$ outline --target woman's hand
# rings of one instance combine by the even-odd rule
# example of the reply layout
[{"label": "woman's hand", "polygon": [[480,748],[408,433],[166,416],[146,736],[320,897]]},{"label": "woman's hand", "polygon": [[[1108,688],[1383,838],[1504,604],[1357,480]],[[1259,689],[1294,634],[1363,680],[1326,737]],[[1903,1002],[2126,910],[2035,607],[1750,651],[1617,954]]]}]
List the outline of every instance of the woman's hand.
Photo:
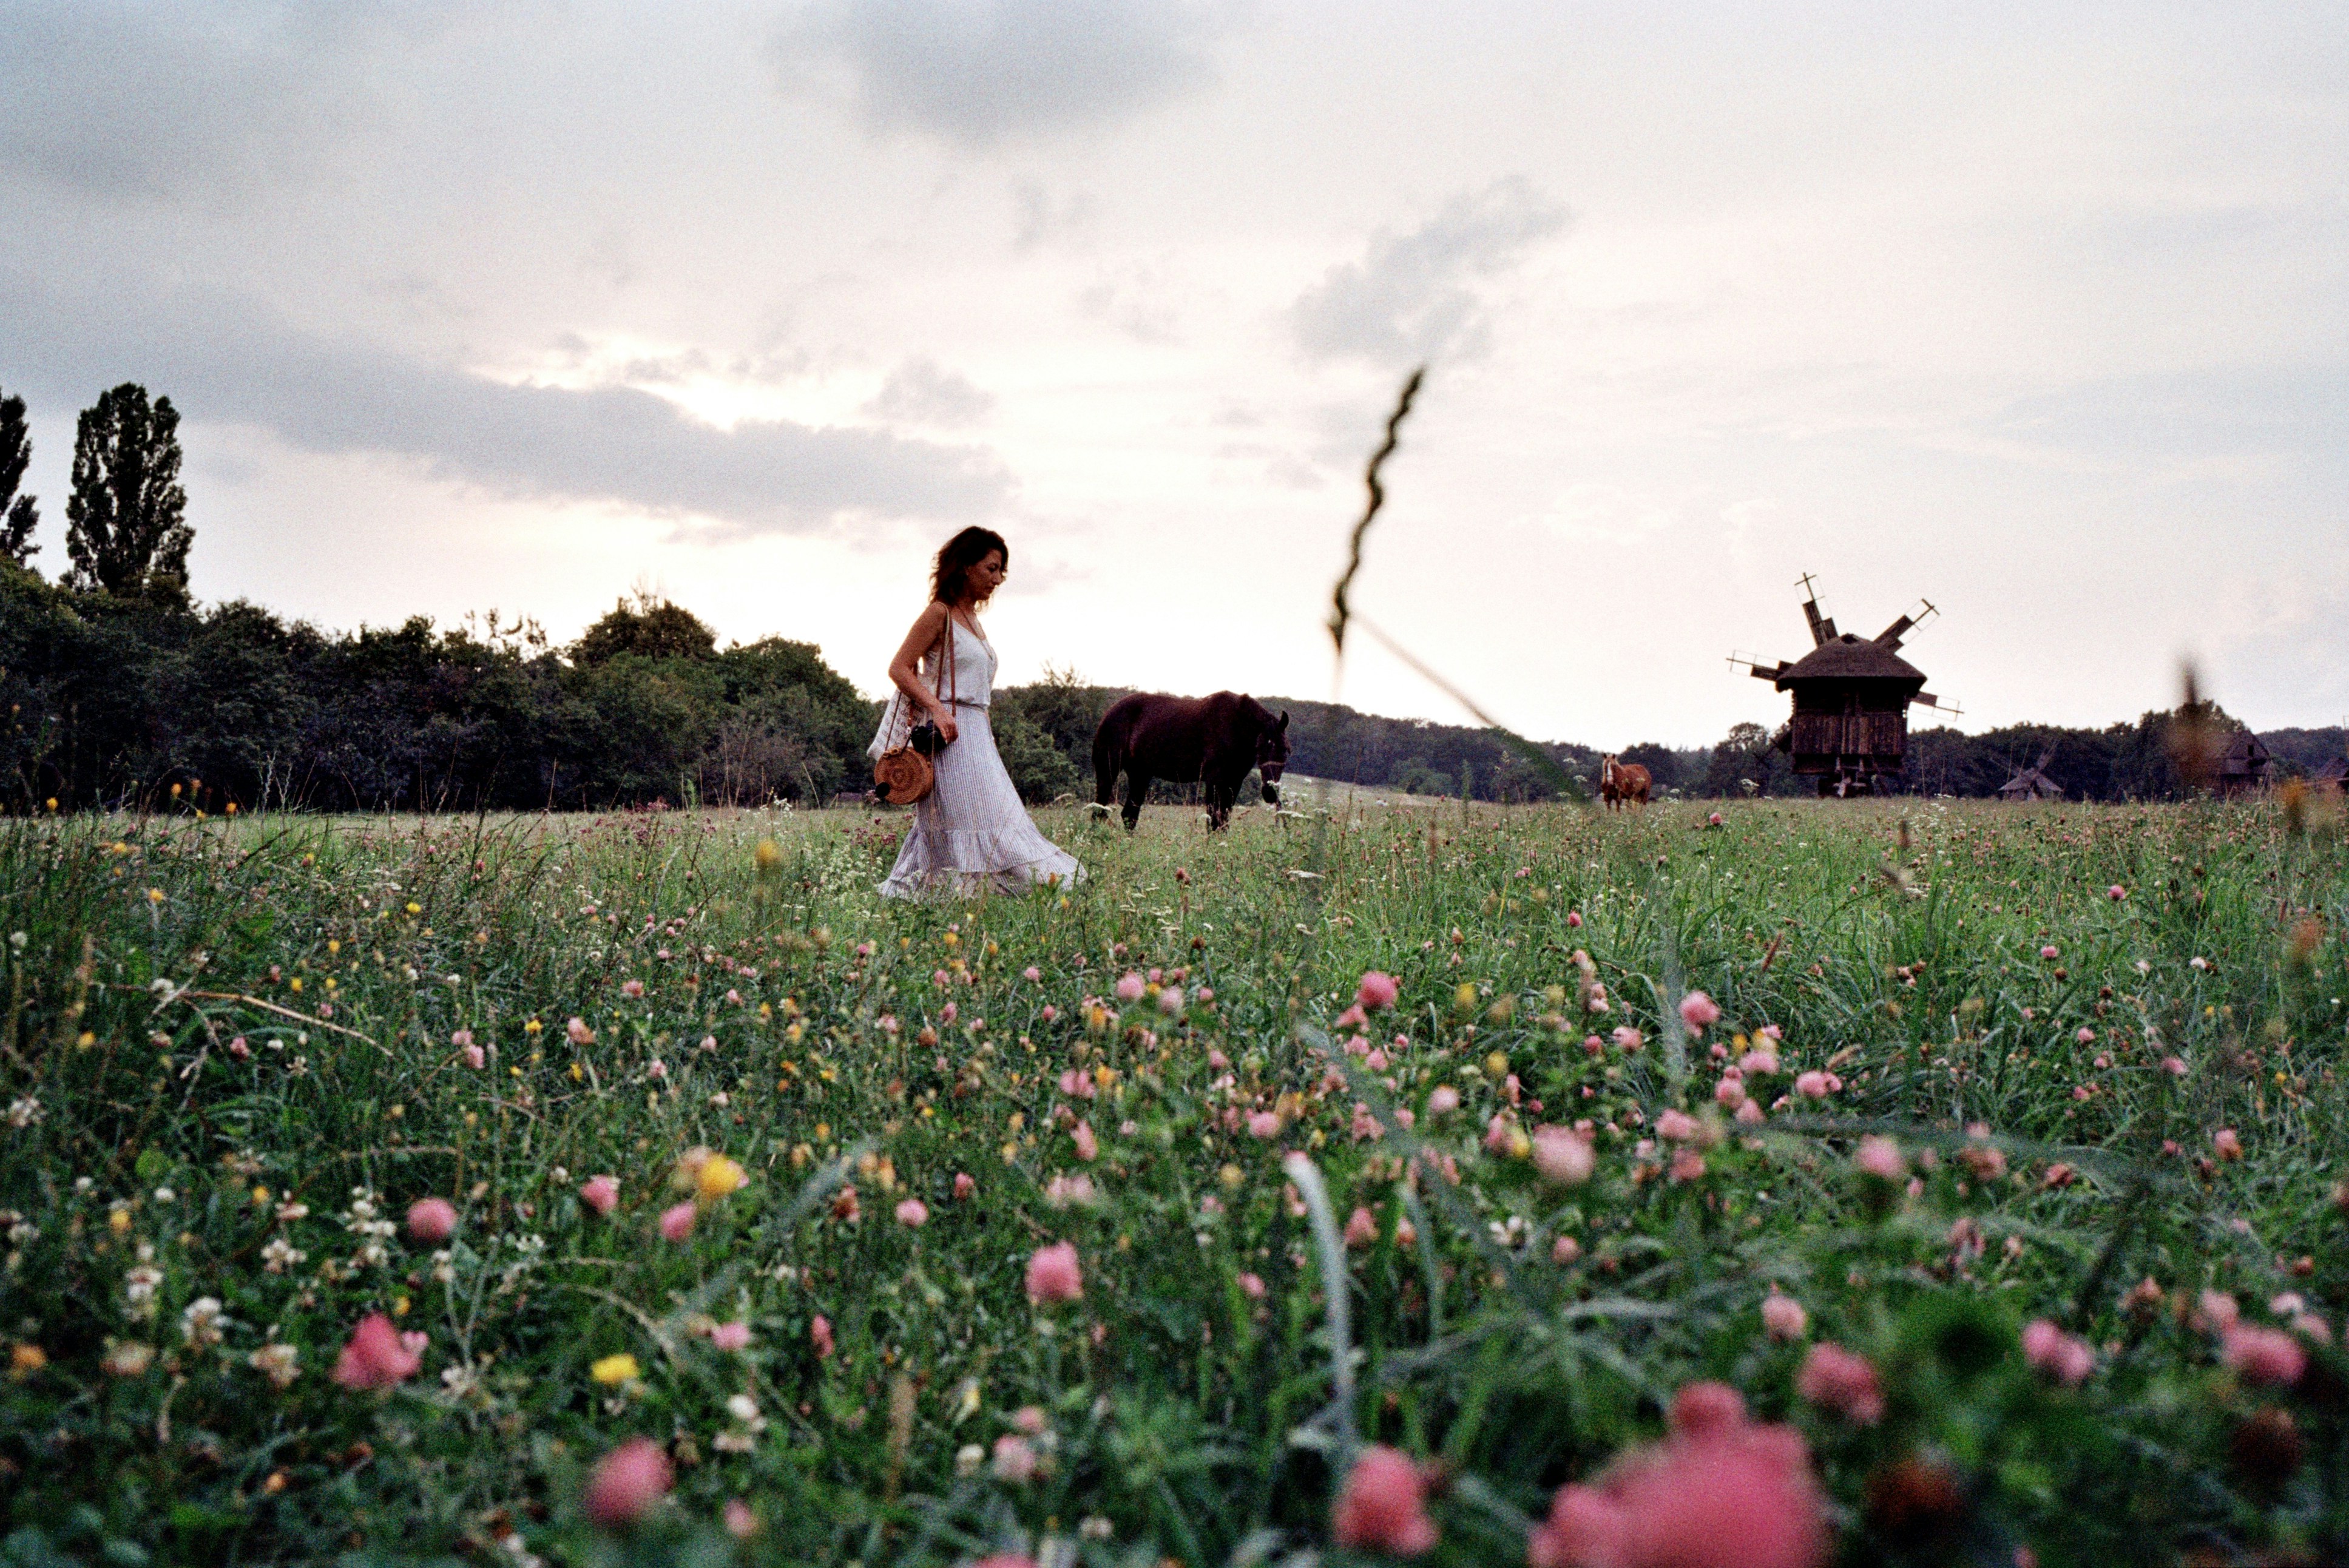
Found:
[{"label": "woman's hand", "polygon": [[946,743],[952,744],[958,737],[958,730],[953,717],[951,708],[944,705],[938,705],[932,709],[932,718]]}]

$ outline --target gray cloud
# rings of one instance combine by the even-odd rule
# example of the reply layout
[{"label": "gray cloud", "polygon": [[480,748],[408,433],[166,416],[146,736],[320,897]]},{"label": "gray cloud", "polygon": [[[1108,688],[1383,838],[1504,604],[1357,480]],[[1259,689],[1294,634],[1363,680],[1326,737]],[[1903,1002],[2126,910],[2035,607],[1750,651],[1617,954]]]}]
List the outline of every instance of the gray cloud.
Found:
[{"label": "gray cloud", "polygon": [[1474,282],[1505,269],[1529,245],[1563,230],[1569,214],[1521,178],[1512,178],[1452,200],[1429,222],[1403,235],[1382,234],[1372,240],[1362,261],[1336,266],[1289,306],[1288,321],[1299,345],[1312,359],[1356,356],[1386,366],[1483,352],[1490,327]]},{"label": "gray cloud", "polygon": [[969,425],[984,418],[994,407],[995,398],[959,373],[945,370],[926,356],[905,361],[889,375],[877,396],[864,406],[863,412],[889,420],[953,428]]},{"label": "gray cloud", "polygon": [[1181,342],[1182,308],[1190,294],[1167,264],[1135,259],[1099,270],[1096,281],[1079,293],[1076,304],[1083,316],[1106,323],[1139,343],[1161,346]]},{"label": "gray cloud", "polygon": [[13,325],[0,349],[0,381],[57,407],[72,407],[111,383],[132,378],[171,397],[191,425],[212,421],[256,425],[308,451],[383,453],[416,460],[435,475],[512,496],[616,502],[666,514],[701,514],[746,532],[803,531],[854,517],[966,521],[991,516],[1007,500],[1012,481],[993,453],[857,428],[745,420],[729,432],[698,422],[661,397],[625,386],[580,390],[507,385],[355,341],[310,336],[230,295],[181,293],[148,311],[110,303],[121,294],[67,298],[18,279],[0,275],[0,316]]},{"label": "gray cloud", "polygon": [[357,63],[387,36],[433,28],[446,7],[312,4],[132,6],[78,0],[11,0],[0,57],[0,168],[105,199],[222,197],[314,176],[323,155],[366,113],[367,96]]},{"label": "gray cloud", "polygon": [[1056,203],[1042,183],[1032,180],[1020,181],[1013,192],[1018,218],[1013,242],[1015,251],[1024,254],[1048,242],[1079,234],[1092,225],[1100,214],[1100,203],[1089,191],[1072,191],[1064,201]]},{"label": "gray cloud", "polygon": [[1979,426],[1982,435],[2003,442],[2141,468],[2151,461],[2178,465],[2220,458],[2245,458],[2282,452],[2316,456],[2338,480],[2344,436],[2349,434],[2349,364],[2319,363],[2278,366],[2237,366],[2099,378],[2015,399]]},{"label": "gray cloud", "polygon": [[819,0],[777,33],[773,54],[787,90],[802,90],[830,77],[843,80],[863,119],[877,131],[914,130],[972,148],[1115,122],[1197,88],[1214,79],[1210,51],[1220,20],[1195,0],[892,0],[887,4]]}]

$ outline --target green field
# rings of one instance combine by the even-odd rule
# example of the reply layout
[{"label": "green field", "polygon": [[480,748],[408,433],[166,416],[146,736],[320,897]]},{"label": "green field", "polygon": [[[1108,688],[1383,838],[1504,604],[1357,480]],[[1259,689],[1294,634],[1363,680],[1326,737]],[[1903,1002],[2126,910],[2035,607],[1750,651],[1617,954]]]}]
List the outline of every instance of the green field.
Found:
[{"label": "green field", "polygon": [[[1596,809],[1397,806],[1299,792],[1210,839],[1185,810],[1154,808],[1135,837],[1064,810],[1040,819],[1092,872],[1071,892],[904,908],[874,896],[905,820],[838,812],[492,819],[56,819],[0,823],[0,912],[10,1005],[0,1050],[2,1563],[464,1560],[955,1563],[1007,1552],[1057,1564],[1344,1561],[1333,1527],[1448,1562],[1521,1563],[1558,1490],[1661,1438],[1676,1389],[1715,1378],[1801,1436],[1816,1481],[1751,1497],[1699,1466],[1641,1517],[1694,1509],[1723,1555],[1618,1544],[1617,1563],[1778,1563],[1747,1513],[1807,1510],[1842,1563],[2325,1563],[2349,1559],[2344,1084],[2349,879],[2337,818],[2280,805],[2022,808],[1921,800]],[[1388,1490],[1401,1522],[1332,1503],[1366,1444],[1426,1461]],[[1030,1257],[1065,1241],[1082,1272],[1078,1300],[1030,1301]],[[1702,1458],[1688,1433],[1605,1478],[1620,1491]],[[1360,1036],[1341,1018],[1370,970],[1400,983]],[[446,1240],[417,1240],[406,1216],[427,1197],[454,1208]],[[639,1488],[595,1467],[632,1439]],[[371,1356],[344,1348],[371,1313],[390,1321]],[[1695,990],[1721,1016],[1692,1035],[1678,1005]],[[607,1214],[580,1191],[616,1177]]]}]

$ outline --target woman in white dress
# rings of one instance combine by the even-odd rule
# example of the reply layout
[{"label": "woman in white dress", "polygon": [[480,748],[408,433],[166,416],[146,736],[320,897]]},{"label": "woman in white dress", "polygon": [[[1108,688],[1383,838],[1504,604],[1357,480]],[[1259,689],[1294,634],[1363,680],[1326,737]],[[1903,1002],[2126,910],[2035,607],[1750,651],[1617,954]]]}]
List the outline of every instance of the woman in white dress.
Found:
[{"label": "woman in white dress", "polygon": [[947,744],[933,758],[935,787],[915,808],[914,821],[892,872],[879,890],[885,896],[910,898],[933,890],[968,894],[989,885],[1009,892],[1038,884],[1071,886],[1083,875],[1077,860],[1045,838],[1028,815],[996,748],[988,717],[997,658],[975,614],[1008,576],[1008,544],[993,531],[971,526],[958,533],[939,551],[934,567],[931,597],[888,669],[895,692],[869,752],[874,758],[905,742],[911,725],[925,717],[936,725]]}]

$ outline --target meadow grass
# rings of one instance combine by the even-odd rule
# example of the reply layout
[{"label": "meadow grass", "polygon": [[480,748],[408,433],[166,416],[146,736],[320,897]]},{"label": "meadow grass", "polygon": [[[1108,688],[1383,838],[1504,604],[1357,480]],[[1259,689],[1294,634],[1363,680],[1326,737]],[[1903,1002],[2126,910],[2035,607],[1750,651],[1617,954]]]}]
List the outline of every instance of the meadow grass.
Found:
[{"label": "meadow grass", "polygon": [[[2343,1057],[2349,878],[2334,826],[2267,805],[2022,808],[1938,801],[1676,803],[1611,817],[1587,807],[1402,806],[1293,795],[1208,837],[1190,811],[1154,808],[1135,836],[1064,810],[1040,819],[1092,873],[1070,891],[904,907],[876,899],[904,817],[647,812],[589,819],[56,819],[0,824],[9,1006],[0,1047],[0,1329],[13,1358],[0,1394],[1,1561],[963,1562],[999,1552],[1097,1564],[1340,1559],[1330,1505],[1365,1444],[1422,1460],[1435,1562],[1521,1563],[1557,1489],[1656,1439],[1676,1389],[1716,1378],[1804,1436],[1841,1562],[2337,1562],[2349,1553]],[[639,1437],[665,1453],[674,1490],[630,1524],[597,1523],[584,1498],[594,1466]],[[370,1389],[334,1377],[357,1324],[374,1312],[425,1341],[408,1376],[397,1337]],[[1878,1398],[1838,1400],[1802,1370],[1817,1343],[1864,1357]],[[1031,1301],[1031,1255],[1066,1241],[1081,1263],[1081,1299]],[[1587,1180],[1536,1133],[1578,1123],[1595,1160]],[[404,1218],[425,1197],[454,1207],[452,1233],[419,1242]],[[1366,970],[1397,977],[1393,1007],[1349,1017]],[[1692,990],[1721,1009],[1701,1031],[1682,1022]],[[608,1214],[580,1189],[616,1177]]]}]

